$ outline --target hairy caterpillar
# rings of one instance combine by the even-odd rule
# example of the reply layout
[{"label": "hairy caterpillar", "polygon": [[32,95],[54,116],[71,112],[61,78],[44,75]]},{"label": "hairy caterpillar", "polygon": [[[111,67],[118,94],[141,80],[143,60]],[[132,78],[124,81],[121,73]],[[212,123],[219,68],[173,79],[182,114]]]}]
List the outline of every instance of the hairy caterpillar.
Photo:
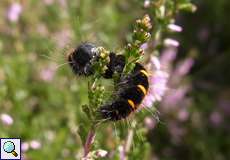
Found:
[{"label": "hairy caterpillar", "polygon": [[136,111],[141,103],[144,97],[147,93],[149,86],[148,79],[148,75],[145,69],[141,64],[137,63],[136,62],[134,70],[127,76],[121,79],[119,89],[118,87],[117,99],[109,103],[104,105],[99,109],[99,113],[100,113],[103,119],[107,119],[113,121],[124,119],[129,116],[132,112]]},{"label": "hairy caterpillar", "polygon": [[[94,50],[96,48],[93,44],[89,43],[84,43],[79,46],[72,52],[67,56],[68,61],[74,73],[78,75],[83,75],[88,76],[93,74],[94,72],[93,68],[92,67],[92,62],[97,60],[98,58],[98,56]],[[125,57],[122,55],[116,55],[115,53],[111,52],[109,55],[110,60],[108,64],[107,65],[107,69],[104,74],[103,77],[106,78],[112,78],[112,76],[114,73],[115,72],[121,73],[122,72],[125,65]]]},{"label": "hairy caterpillar", "polygon": [[[121,120],[129,116],[132,112],[136,111],[147,93],[149,86],[148,79],[148,75],[145,68],[139,63],[135,63],[135,67],[131,73],[125,76],[121,76],[118,86],[118,89],[116,95],[118,96],[113,101],[101,106],[98,111],[100,115],[103,119],[107,119],[113,121]],[[90,43],[84,43],[79,46],[71,53],[68,56],[68,60],[70,65],[72,69],[75,74],[88,76],[93,74],[94,72],[92,65],[93,60],[97,60],[98,56],[94,51],[95,46]],[[110,60],[107,65],[107,69],[103,75],[104,78],[112,78],[114,72],[122,73],[125,65],[125,57],[122,55],[117,55],[112,52],[109,55]]]}]

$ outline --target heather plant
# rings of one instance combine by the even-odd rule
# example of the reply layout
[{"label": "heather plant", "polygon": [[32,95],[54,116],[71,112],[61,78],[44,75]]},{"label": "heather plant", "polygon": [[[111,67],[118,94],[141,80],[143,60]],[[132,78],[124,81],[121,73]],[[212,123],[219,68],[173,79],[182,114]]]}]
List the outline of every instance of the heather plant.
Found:
[{"label": "heather plant", "polygon": [[[160,101],[165,92],[167,88],[167,82],[168,76],[167,72],[163,70],[159,60],[156,56],[159,55],[160,50],[159,49],[163,44],[167,47],[171,47],[172,48],[177,47],[179,43],[175,40],[171,39],[165,39],[163,42],[162,37],[163,31],[168,28],[168,30],[180,32],[182,30],[180,26],[173,24],[175,14],[172,14],[182,9],[183,11],[183,5],[187,6],[186,10],[187,9],[194,11],[194,6],[190,3],[186,3],[179,5],[176,3],[169,3],[162,1],[160,1],[157,3],[149,1],[144,3],[144,7],[150,9],[149,13],[153,12],[153,16],[155,21],[154,26],[155,27],[152,31],[154,35],[152,42],[149,42],[151,38],[150,30],[152,29],[152,26],[149,15],[146,15],[141,19],[136,20],[136,22],[130,41],[125,48],[123,52],[126,59],[126,63],[124,71],[124,74],[130,73],[133,65],[143,57],[147,56],[142,48],[144,44],[146,49],[150,48],[148,52],[147,64],[149,62],[151,67],[148,69],[152,72],[153,76],[149,76],[150,88],[148,94],[144,100],[142,109],[146,107],[152,107],[156,101]],[[100,55],[100,60],[94,66],[95,72],[88,84],[88,91],[89,105],[84,105],[83,109],[92,122],[91,121],[92,125],[89,132],[85,142],[84,151],[84,158],[87,159],[94,157],[97,152],[90,152],[90,148],[93,143],[95,137],[96,131],[96,127],[101,121],[98,122],[97,117],[98,108],[102,105],[105,98],[105,90],[102,83],[100,84],[96,84],[98,80],[100,80],[101,75],[105,72],[107,61],[110,52],[102,47],[98,47],[96,52]],[[128,135],[132,134],[127,140],[128,146],[120,146],[120,159],[124,159],[128,158],[127,154],[130,149],[130,146],[133,140],[133,133],[136,129],[135,124],[135,120],[131,119],[132,120],[127,119],[127,126],[130,123],[131,130],[130,128]],[[121,77],[113,76],[114,86],[116,86],[117,80]],[[154,113],[156,109],[152,112],[150,108],[150,113],[152,113],[155,118],[158,119],[158,116]],[[151,48],[148,46],[152,43],[156,44]],[[159,21],[162,20],[163,22]]]}]

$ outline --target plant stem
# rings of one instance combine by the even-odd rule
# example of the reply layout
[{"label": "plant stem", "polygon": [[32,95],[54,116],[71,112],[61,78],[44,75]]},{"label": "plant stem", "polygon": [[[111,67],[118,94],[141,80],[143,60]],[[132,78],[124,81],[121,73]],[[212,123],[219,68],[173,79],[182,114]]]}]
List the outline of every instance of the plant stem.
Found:
[{"label": "plant stem", "polygon": [[95,127],[93,124],[92,126],[88,133],[86,141],[84,147],[84,158],[87,157],[87,156],[90,151],[91,145],[93,144],[96,133],[95,131]]}]

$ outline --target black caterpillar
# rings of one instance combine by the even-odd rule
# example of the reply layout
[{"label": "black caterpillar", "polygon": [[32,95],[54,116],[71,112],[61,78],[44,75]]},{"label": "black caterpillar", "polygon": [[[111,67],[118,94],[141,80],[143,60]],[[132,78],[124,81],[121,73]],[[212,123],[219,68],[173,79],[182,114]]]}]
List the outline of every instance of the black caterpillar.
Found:
[{"label": "black caterpillar", "polygon": [[103,119],[107,119],[113,121],[115,121],[127,118],[131,113],[137,110],[143,99],[147,93],[149,86],[148,79],[148,75],[145,69],[141,64],[137,63],[136,62],[133,72],[129,75],[121,79],[120,84],[121,84],[118,89],[117,98],[113,101],[111,103],[104,105],[99,109],[99,113],[100,113]]},{"label": "black caterpillar", "polygon": [[[113,121],[115,121],[127,118],[131,113],[138,109],[138,107],[141,103],[148,91],[149,86],[148,79],[148,75],[145,68],[139,63],[135,63],[135,66],[133,70],[130,74],[126,76],[122,76],[118,84],[117,98],[111,102],[100,107],[98,111],[99,111],[100,117]],[[89,43],[84,43],[77,47],[72,53],[68,55],[68,60],[70,65],[72,69],[75,74],[88,76],[94,73],[92,66],[92,60],[97,58],[97,55],[93,51],[94,45]],[[122,73],[125,65],[125,57],[122,55],[116,55],[115,53],[111,52],[109,56],[110,60],[106,70],[103,76],[105,78],[112,78],[114,72]]]},{"label": "black caterpillar", "polygon": [[[92,61],[98,59],[98,57],[94,51],[93,53],[93,49],[97,48],[92,44],[90,43],[84,43],[79,46],[71,53],[68,56],[68,61],[74,73],[78,75],[83,75],[88,76],[93,74],[94,72],[93,68],[92,67]],[[122,55],[116,55],[115,53],[111,52],[109,56],[110,60],[109,64],[107,65],[107,69],[104,74],[103,77],[106,78],[111,78],[115,71],[119,73],[121,73],[122,72],[125,65],[125,57]]]}]

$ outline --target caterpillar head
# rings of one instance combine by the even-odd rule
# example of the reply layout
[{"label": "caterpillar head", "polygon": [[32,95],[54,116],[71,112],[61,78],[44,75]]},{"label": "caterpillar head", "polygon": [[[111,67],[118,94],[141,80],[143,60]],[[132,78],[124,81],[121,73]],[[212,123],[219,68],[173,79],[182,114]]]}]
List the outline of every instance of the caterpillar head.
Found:
[{"label": "caterpillar head", "polygon": [[75,74],[82,75],[88,75],[86,76],[93,74],[93,70],[92,68],[91,61],[95,54],[93,51],[93,49],[96,47],[93,44],[89,43],[84,43],[80,45],[77,48],[67,56],[69,64]]}]

